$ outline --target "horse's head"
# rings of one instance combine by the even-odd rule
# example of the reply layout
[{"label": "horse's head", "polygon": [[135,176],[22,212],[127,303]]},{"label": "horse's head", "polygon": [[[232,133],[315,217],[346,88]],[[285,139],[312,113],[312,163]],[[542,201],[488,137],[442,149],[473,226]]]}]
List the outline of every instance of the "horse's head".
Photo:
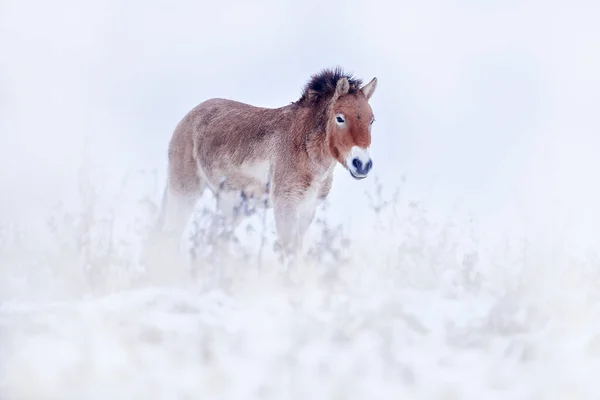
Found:
[{"label": "horse's head", "polygon": [[374,116],[369,101],[377,86],[377,79],[373,78],[369,83],[356,90],[351,90],[351,84],[347,77],[341,77],[337,82],[336,89],[331,101],[329,110],[328,133],[329,148],[332,156],[346,168],[355,179],[362,179],[367,176],[373,165],[368,149],[371,143],[371,130],[374,120]]}]

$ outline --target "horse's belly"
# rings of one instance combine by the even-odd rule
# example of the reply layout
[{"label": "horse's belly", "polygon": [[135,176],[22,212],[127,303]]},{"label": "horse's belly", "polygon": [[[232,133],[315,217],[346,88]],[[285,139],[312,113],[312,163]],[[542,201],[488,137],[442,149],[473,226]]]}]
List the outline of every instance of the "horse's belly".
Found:
[{"label": "horse's belly", "polygon": [[229,192],[239,192],[240,196],[250,205],[261,207],[270,207],[270,165],[268,161],[260,161],[252,163],[246,163],[234,168],[227,168],[226,170],[214,171],[218,181],[216,185],[219,189]]},{"label": "horse's belly", "polygon": [[241,189],[243,194],[251,203],[255,203],[255,206],[259,207],[263,206],[266,207],[270,206],[269,196],[270,192],[270,163],[267,161],[259,161],[261,162],[249,163],[241,166],[240,171],[247,180],[247,184]]},{"label": "horse's belly", "polygon": [[268,184],[269,180],[270,170],[270,164],[268,160],[263,160],[265,161],[250,162],[242,164],[239,168],[239,172],[245,176],[256,184],[264,187]]}]

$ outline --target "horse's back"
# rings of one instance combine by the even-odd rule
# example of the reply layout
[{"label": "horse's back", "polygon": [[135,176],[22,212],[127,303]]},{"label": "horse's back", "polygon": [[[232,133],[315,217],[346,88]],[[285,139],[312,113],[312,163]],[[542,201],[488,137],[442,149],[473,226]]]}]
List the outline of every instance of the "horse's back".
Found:
[{"label": "horse's back", "polygon": [[213,186],[219,182],[222,176],[228,176],[231,181],[254,181],[255,177],[251,173],[254,167],[261,166],[271,158],[275,130],[270,125],[268,121],[272,116],[273,110],[223,98],[212,98],[204,101],[196,106],[187,113],[176,128],[172,140],[172,162],[177,163],[185,162],[189,167],[200,168],[200,174]]}]

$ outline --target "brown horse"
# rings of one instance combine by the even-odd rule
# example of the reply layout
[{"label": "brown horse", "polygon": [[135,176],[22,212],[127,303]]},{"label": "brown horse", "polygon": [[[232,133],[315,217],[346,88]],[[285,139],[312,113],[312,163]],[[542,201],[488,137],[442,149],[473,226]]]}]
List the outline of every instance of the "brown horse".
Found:
[{"label": "brown horse", "polygon": [[206,100],[187,113],[177,126],[170,141],[168,153],[168,181],[163,197],[159,223],[164,232],[170,232],[180,238],[197,201],[207,186],[217,196],[217,208],[228,220],[229,226],[233,229],[241,222],[243,215],[242,208],[252,204],[259,207],[274,208],[278,244],[289,254],[300,249],[303,237],[312,222],[317,205],[326,198],[331,188],[334,166],[339,162],[356,180],[365,178],[373,166],[368,151],[371,141],[371,127],[374,121],[373,112],[368,102],[377,87],[376,77],[362,87],[362,81],[344,73],[340,68],[326,69],[311,77],[298,100],[280,108],[264,108],[220,98]]}]

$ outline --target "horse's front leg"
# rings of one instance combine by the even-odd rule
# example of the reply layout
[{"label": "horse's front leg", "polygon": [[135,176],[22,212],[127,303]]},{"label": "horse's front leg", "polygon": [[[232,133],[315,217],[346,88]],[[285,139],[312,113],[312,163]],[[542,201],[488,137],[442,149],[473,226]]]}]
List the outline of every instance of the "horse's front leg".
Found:
[{"label": "horse's front leg", "polygon": [[273,203],[278,243],[285,257],[295,259],[302,248],[305,236],[314,218],[316,207],[315,202],[303,197],[280,197],[274,196]]},{"label": "horse's front leg", "polygon": [[278,244],[285,257],[295,255],[298,250],[300,245],[299,224],[300,217],[298,208],[299,204],[298,200],[288,196],[274,196],[273,201],[274,214]]}]

